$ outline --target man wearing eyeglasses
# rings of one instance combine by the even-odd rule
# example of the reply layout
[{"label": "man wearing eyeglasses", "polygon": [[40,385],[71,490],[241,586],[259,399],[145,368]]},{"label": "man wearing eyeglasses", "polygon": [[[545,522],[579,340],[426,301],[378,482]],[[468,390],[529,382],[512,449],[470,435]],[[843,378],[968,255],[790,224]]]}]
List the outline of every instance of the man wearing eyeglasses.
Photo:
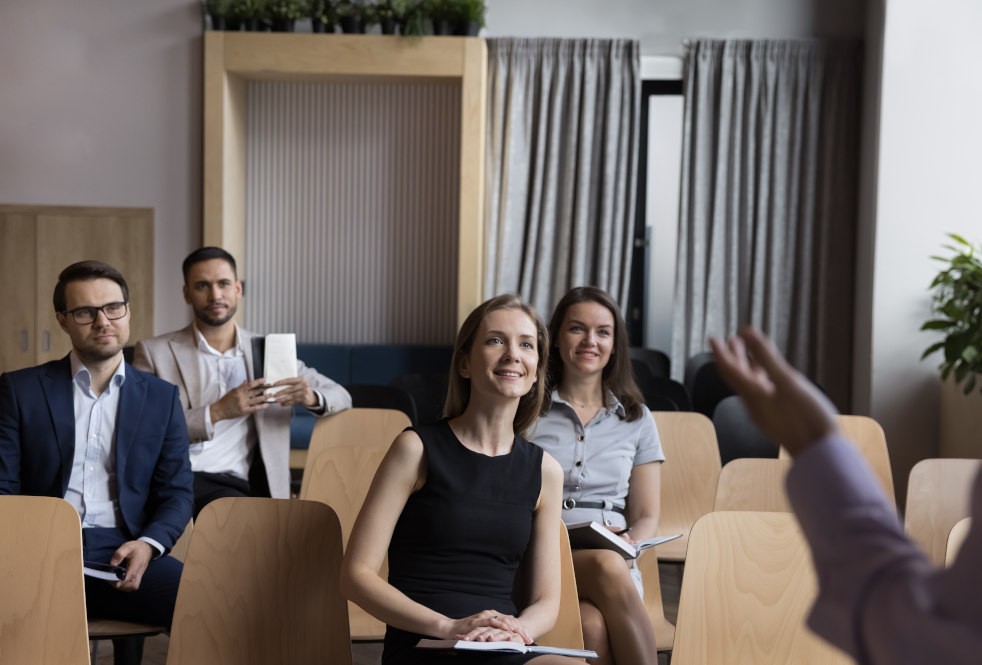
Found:
[{"label": "man wearing eyeglasses", "polygon": [[[86,605],[90,616],[170,626],[182,564],[166,554],[186,527],[193,509],[192,475],[188,455],[188,437],[176,387],[124,363],[122,350],[129,338],[128,288],[124,277],[110,265],[96,261],[83,261],[67,267],[60,275],[52,298],[59,324],[71,339],[72,350],[65,358],[0,376],[0,493],[63,497],[75,507],[81,518],[84,561],[125,567],[125,577],[115,582],[85,577]],[[116,663],[139,663],[143,643],[117,641]]]}]

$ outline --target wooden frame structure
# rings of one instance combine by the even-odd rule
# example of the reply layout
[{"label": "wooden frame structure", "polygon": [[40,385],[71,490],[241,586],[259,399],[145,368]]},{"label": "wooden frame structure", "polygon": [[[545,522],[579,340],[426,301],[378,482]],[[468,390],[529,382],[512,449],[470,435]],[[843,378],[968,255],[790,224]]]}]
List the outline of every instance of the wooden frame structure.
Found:
[{"label": "wooden frame structure", "polygon": [[251,80],[295,81],[405,80],[450,79],[459,81],[461,92],[459,228],[457,313],[459,323],[483,298],[484,260],[484,204],[487,53],[484,40],[476,37],[404,37],[307,34],[240,33],[209,31],[204,36],[204,86],[203,243],[225,247],[241,261],[244,257],[247,99],[247,83]]}]

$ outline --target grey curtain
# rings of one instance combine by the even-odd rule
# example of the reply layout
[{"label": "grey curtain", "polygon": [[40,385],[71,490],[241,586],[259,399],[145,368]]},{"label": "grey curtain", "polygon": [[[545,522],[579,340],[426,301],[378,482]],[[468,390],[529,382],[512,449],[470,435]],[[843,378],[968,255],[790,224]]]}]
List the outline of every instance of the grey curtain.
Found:
[{"label": "grey curtain", "polygon": [[861,51],[857,43],[842,43],[704,40],[687,46],[684,80],[685,103],[679,241],[672,353],[672,367],[682,369],[687,358],[707,348],[706,336],[730,334],[746,322],[762,328],[797,367],[819,382],[841,409],[850,407],[860,108]]},{"label": "grey curtain", "polygon": [[640,86],[639,42],[628,40],[575,39],[488,39],[489,58],[486,295],[510,291],[520,293],[548,317],[553,305],[572,286],[590,284],[604,288],[626,305],[635,207]]}]

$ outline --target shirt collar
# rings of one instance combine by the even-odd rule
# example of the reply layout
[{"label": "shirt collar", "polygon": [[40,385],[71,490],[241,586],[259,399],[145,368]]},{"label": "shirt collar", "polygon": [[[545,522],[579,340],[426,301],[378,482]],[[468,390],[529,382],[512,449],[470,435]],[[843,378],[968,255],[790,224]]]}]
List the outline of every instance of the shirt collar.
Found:
[{"label": "shirt collar", "polygon": [[[221,356],[226,355],[213,348],[207,341],[204,336],[198,328],[196,322],[192,322],[192,327],[195,334],[199,351],[216,356]],[[236,357],[244,355],[245,351],[242,345],[242,337],[239,333],[239,329],[236,323],[233,322],[235,330],[235,343],[232,348]]]},{"label": "shirt collar", "polygon": [[[608,412],[613,412],[622,419],[626,417],[626,411],[622,404],[612,391],[607,389],[604,408]],[[558,389],[552,390],[552,402],[562,404],[572,409],[572,405],[560,397]]]},{"label": "shirt collar", "polygon": [[[73,349],[69,355],[71,370],[72,380],[82,388],[87,391],[91,391],[91,376],[90,372]],[[111,393],[114,386],[117,387],[121,386],[125,380],[125,361],[121,360],[109,381],[106,391]]]}]

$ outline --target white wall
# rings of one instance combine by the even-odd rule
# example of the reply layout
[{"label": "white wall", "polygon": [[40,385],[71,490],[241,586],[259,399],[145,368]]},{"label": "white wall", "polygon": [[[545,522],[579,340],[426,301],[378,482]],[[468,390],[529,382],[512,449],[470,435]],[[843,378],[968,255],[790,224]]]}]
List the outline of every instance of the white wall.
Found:
[{"label": "white wall", "polygon": [[629,37],[640,40],[644,55],[680,55],[683,39],[703,37],[720,38],[795,38],[818,37],[861,37],[865,20],[865,0],[607,0],[488,0],[487,36]]},{"label": "white wall", "polygon": [[928,256],[939,252],[947,231],[957,232],[977,242],[982,240],[982,82],[978,69],[982,58],[982,4],[975,0],[938,0],[929,4],[918,0],[886,0],[879,127],[879,150],[872,289],[870,412],[884,426],[891,451],[898,490],[904,490],[910,467],[918,460],[936,453],[939,378],[936,370],[937,358],[919,361],[922,351],[936,338],[917,329],[930,314],[928,286],[937,269]]},{"label": "white wall", "polygon": [[0,7],[0,203],[152,207],[155,211],[155,328],[159,333],[187,320],[188,314],[180,294],[180,261],[200,241],[201,25],[197,0],[156,0],[147,3],[130,0],[88,0],[79,3],[62,0],[2,0]]}]

